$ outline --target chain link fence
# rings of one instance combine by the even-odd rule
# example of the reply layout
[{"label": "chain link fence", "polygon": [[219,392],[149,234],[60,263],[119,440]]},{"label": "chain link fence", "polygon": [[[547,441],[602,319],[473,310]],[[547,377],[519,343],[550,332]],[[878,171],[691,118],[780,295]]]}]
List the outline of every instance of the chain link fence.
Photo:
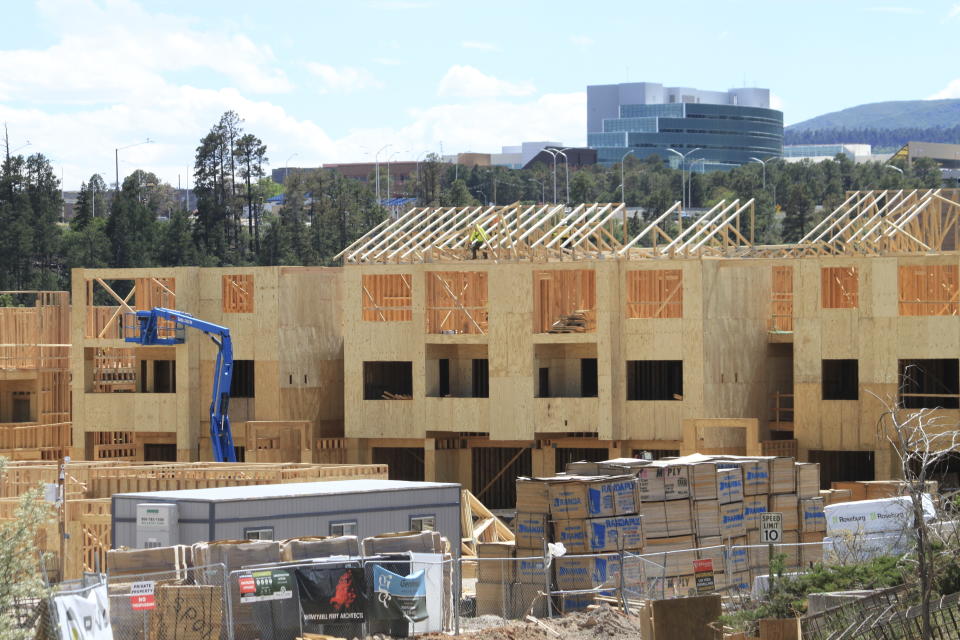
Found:
[{"label": "chain link fence", "polygon": [[205,566],[161,572],[113,576],[109,577],[108,588],[111,626],[115,640],[232,640],[233,636],[227,588],[227,573],[223,563]]},{"label": "chain link fence", "polygon": [[380,633],[401,636],[438,632],[451,633],[458,631],[460,566],[458,561],[433,554],[400,553],[367,558],[329,558],[251,567],[230,572],[227,580],[231,614],[235,640],[293,640],[307,633],[351,638]]}]

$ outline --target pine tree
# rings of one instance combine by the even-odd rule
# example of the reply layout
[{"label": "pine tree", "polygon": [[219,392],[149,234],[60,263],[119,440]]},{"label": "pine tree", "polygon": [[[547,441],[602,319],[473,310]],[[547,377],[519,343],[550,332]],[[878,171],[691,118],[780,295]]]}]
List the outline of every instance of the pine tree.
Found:
[{"label": "pine tree", "polygon": [[259,226],[263,195],[257,187],[260,179],[265,176],[263,165],[269,161],[266,155],[267,148],[260,139],[251,134],[245,134],[237,140],[234,155],[239,165],[239,176],[244,181],[247,216],[247,230],[253,232],[253,241],[250,246],[251,252],[258,252],[260,247],[260,239]]},{"label": "pine tree", "polygon": [[152,266],[156,263],[154,259],[157,224],[155,214],[149,206],[148,185],[155,184],[156,176],[137,170],[124,180],[120,193],[115,196],[105,229],[112,246],[111,266],[120,268]]},{"label": "pine tree", "polygon": [[94,174],[89,181],[82,183],[74,209],[74,215],[70,222],[70,227],[75,230],[81,230],[96,217],[106,218],[108,213],[106,206],[106,199],[107,187],[102,177],[98,174]]}]

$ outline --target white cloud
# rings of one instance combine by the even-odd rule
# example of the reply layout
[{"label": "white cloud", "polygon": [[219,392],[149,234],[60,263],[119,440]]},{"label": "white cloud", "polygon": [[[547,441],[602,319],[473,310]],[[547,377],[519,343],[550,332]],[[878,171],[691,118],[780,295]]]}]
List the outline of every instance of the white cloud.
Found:
[{"label": "white cloud", "polygon": [[350,67],[336,67],[315,62],[310,62],[306,65],[308,70],[320,80],[321,84],[318,88],[321,93],[348,93],[359,90],[383,86],[370,72],[360,68]]},{"label": "white cloud", "polygon": [[518,103],[493,100],[467,104],[444,104],[422,109],[409,109],[410,122],[402,127],[358,130],[335,142],[339,159],[360,158],[359,148],[375,149],[388,142],[396,149],[409,149],[408,158],[414,158],[425,149],[439,152],[441,140],[446,153],[461,151],[498,152],[502,145],[517,144],[525,140],[558,140],[568,145],[581,145],[585,143],[586,119],[586,92],[563,94],[546,94],[534,99]]},{"label": "white cloud", "polygon": [[513,83],[495,78],[480,71],[474,67],[466,65],[454,65],[447,72],[441,80],[438,89],[438,95],[443,96],[474,98],[495,98],[505,96],[526,96],[535,93],[535,87],[529,83]]},{"label": "white cloud", "polygon": [[374,8],[398,10],[410,10],[430,8],[433,3],[410,0],[377,0],[368,4]]},{"label": "white cloud", "polygon": [[400,60],[393,58],[378,57],[373,59],[374,62],[381,65],[390,66],[397,66],[401,64]]},{"label": "white cloud", "polygon": [[584,47],[590,46],[594,44],[594,40],[590,37],[585,35],[574,35],[569,38],[571,43],[577,46]]},{"label": "white cloud", "polygon": [[953,19],[960,15],[960,3],[958,3],[953,5],[950,9],[947,14],[946,19],[949,20]]},{"label": "white cloud", "polygon": [[[281,167],[294,152],[297,166],[317,166],[323,163],[365,160],[362,148],[375,149],[389,142],[412,159],[425,150],[464,151],[498,151],[501,145],[533,139],[552,139],[575,145],[584,143],[586,104],[585,93],[536,95],[532,84],[507,82],[466,66],[451,66],[439,86],[445,104],[406,110],[403,125],[355,129],[335,139],[312,119],[296,116],[262,91],[285,91],[292,86],[268,48],[243,35],[206,30],[185,19],[150,13],[126,0],[111,0],[107,7],[85,0],[41,0],[41,9],[47,12],[52,44],[28,50],[0,50],[0,121],[8,122],[14,147],[28,139],[34,143],[22,152],[44,152],[63,176],[65,189],[75,189],[94,172],[113,182],[114,148],[152,138],[155,144],[136,146],[119,152],[121,178],[137,168],[145,168],[171,184],[192,182],[193,155],[200,139],[228,109],[236,111],[244,121],[244,128],[267,143],[272,167]],[[312,70],[325,89],[348,91],[377,81],[361,68],[315,64]],[[200,71],[208,79],[203,86],[193,86],[183,79],[182,72]],[[379,64],[400,63],[386,58],[374,60]]]},{"label": "white cloud", "polygon": [[464,41],[460,43],[463,48],[487,51],[499,51],[499,47],[493,43],[480,41]]},{"label": "white cloud", "polygon": [[59,42],[45,49],[0,51],[0,100],[10,100],[13,91],[29,91],[36,97],[82,103],[113,100],[131,89],[153,85],[163,73],[209,69],[247,91],[261,93],[287,92],[293,87],[284,72],[275,65],[275,58],[269,47],[257,44],[244,35],[225,32],[196,30],[187,19],[158,13],[149,13],[129,0],[114,0],[105,7],[88,0],[59,1],[40,0],[39,8],[45,19],[63,35]]},{"label": "white cloud", "polygon": [[960,79],[954,79],[947,84],[943,89],[927,97],[928,100],[949,99],[960,98]]},{"label": "white cloud", "polygon": [[873,7],[868,7],[866,11],[875,12],[901,14],[919,14],[923,13],[921,10],[913,7],[895,6],[877,6]]},{"label": "white cloud", "polygon": [[783,111],[784,105],[782,98],[778,95],[771,92],[770,95],[770,108],[777,110]]}]

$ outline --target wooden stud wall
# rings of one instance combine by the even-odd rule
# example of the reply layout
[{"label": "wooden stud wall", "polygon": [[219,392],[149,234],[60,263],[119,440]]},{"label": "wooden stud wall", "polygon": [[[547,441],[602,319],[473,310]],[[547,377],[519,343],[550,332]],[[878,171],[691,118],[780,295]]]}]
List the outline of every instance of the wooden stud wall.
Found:
[{"label": "wooden stud wall", "polygon": [[222,276],[222,310],[226,313],[254,313],[254,274],[232,274]]},{"label": "wooden stud wall", "polygon": [[794,313],[793,294],[793,266],[772,266],[772,273],[770,331],[788,333],[793,331],[793,317]]},{"label": "wooden stud wall", "polygon": [[859,304],[858,294],[859,290],[859,281],[857,267],[824,267],[821,272],[822,309],[858,308]]},{"label": "wooden stud wall", "polygon": [[135,348],[115,348],[109,347],[94,349],[93,360],[93,375],[90,393],[138,392],[138,385],[137,358]]},{"label": "wooden stud wall", "polygon": [[433,334],[446,333],[480,335],[487,334],[488,312],[487,272],[436,271],[425,273],[426,283],[426,332]]},{"label": "wooden stud wall", "polygon": [[412,321],[412,291],[410,274],[379,274],[377,275],[364,275],[362,283],[363,293],[363,309],[362,318],[366,321],[381,322]]},{"label": "wooden stud wall", "polygon": [[556,270],[534,271],[533,275],[534,291],[534,303],[533,320],[535,333],[548,333],[555,322],[567,315],[579,311],[584,311],[587,319],[587,331],[596,331],[596,274],[594,269],[578,269],[574,270]]},{"label": "wooden stud wall", "polygon": [[683,287],[682,270],[672,269],[670,270],[635,270],[627,272],[627,318],[683,318]]},{"label": "wooden stud wall", "polygon": [[960,311],[960,303],[957,298],[960,294],[960,278],[958,265],[902,265],[898,271],[899,315],[904,316],[956,316]]}]

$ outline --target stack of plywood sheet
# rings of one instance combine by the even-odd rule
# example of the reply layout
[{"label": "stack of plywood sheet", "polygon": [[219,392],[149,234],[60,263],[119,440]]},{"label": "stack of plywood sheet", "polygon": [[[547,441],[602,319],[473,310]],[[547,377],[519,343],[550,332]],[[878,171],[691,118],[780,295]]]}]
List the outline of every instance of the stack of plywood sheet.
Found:
[{"label": "stack of plywood sheet", "polygon": [[[562,543],[568,555],[554,563],[553,578],[559,588],[565,590],[588,589],[605,584],[619,576],[619,565],[609,563],[621,551],[642,553],[645,538],[640,511],[639,483],[634,476],[621,473],[617,475],[560,475],[549,478],[520,478],[517,482],[517,514],[514,524],[516,543],[515,555],[518,559],[524,554],[542,559],[544,548],[549,542]],[[590,604],[593,598],[578,598],[565,601],[567,607]],[[595,473],[597,468],[580,464],[578,471]]]}]

